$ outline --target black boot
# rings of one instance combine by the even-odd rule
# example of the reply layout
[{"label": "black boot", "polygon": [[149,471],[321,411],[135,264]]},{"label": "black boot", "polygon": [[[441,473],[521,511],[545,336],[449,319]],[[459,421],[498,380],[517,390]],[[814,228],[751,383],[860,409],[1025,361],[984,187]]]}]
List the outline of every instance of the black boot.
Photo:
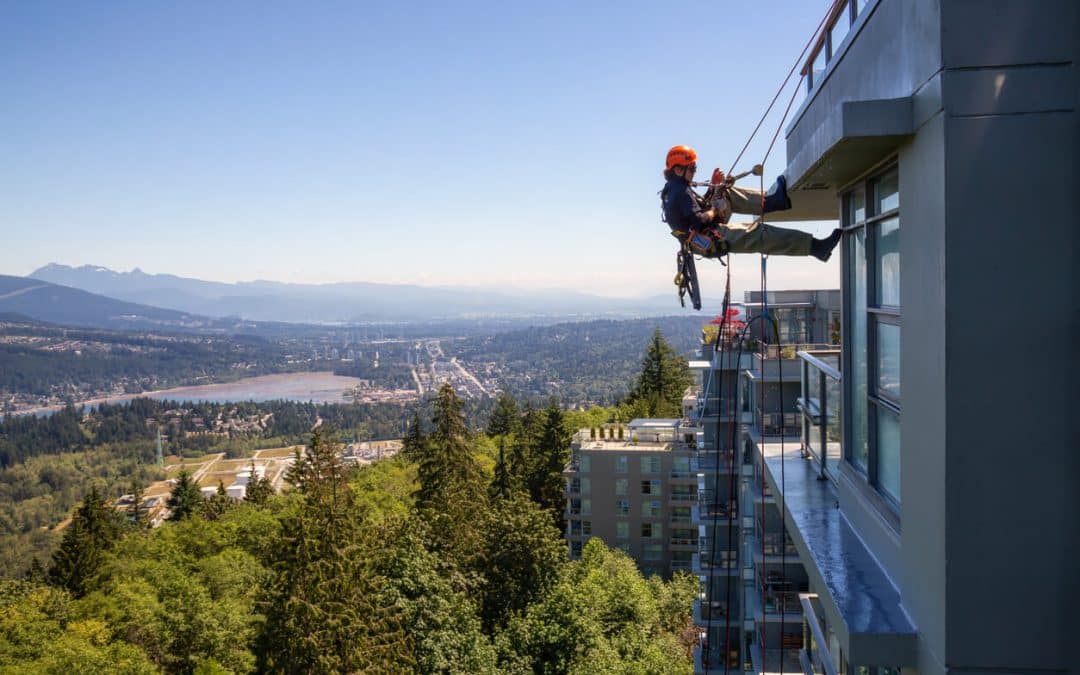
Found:
[{"label": "black boot", "polygon": [[826,239],[814,239],[811,248],[811,255],[823,262],[829,261],[832,251],[836,246],[842,235],[842,229],[835,229]]},{"label": "black boot", "polygon": [[780,175],[765,196],[764,201],[764,212],[766,213],[790,209],[792,205],[791,201],[787,193],[786,176]]}]

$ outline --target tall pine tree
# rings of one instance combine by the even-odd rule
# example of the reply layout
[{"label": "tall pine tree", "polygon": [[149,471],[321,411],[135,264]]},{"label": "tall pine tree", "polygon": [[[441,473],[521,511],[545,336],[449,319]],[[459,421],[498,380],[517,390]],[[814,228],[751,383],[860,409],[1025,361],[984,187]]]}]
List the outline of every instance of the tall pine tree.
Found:
[{"label": "tall pine tree", "polygon": [[516,433],[520,430],[521,424],[520,412],[516,401],[509,393],[501,392],[498,397],[488,422],[487,431],[488,436],[504,436],[512,433]]},{"label": "tall pine tree", "polygon": [[564,415],[557,401],[553,397],[543,412],[543,420],[538,441],[532,459],[532,464],[527,483],[531,498],[542,508],[551,510],[556,526],[562,527],[565,500],[563,471],[569,458],[571,435],[566,427]]},{"label": "tall pine tree", "polygon": [[417,468],[419,487],[415,494],[418,507],[425,509],[442,510],[455,498],[473,491],[481,484],[481,469],[473,454],[470,434],[465,421],[461,401],[449,383],[443,383],[434,402],[433,423],[434,428],[427,440],[420,455]]},{"label": "tall pine tree", "polygon": [[81,597],[91,590],[92,580],[100,568],[105,553],[110,550],[120,536],[121,522],[115,510],[104,502],[96,487],[92,487],[90,492],[83,500],[65,531],[60,547],[53,555],[52,564],[48,572],[49,581],[53,584],[66,589],[76,598]]},{"label": "tall pine tree", "polygon": [[298,510],[282,519],[282,532],[275,548],[273,567],[276,574],[264,606],[266,621],[256,647],[259,671],[321,673],[352,672],[390,673],[407,671],[412,656],[408,641],[384,592],[385,583],[376,573],[372,562],[383,542],[377,541],[355,505],[347,471],[336,445],[326,441],[316,429],[310,445],[290,472],[290,479],[302,497]]},{"label": "tall pine tree", "polygon": [[168,520],[173,521],[179,521],[199,512],[202,506],[203,498],[198,484],[193,481],[189,472],[185,469],[181,469],[167,501],[167,505],[171,512]]},{"label": "tall pine tree", "polygon": [[253,459],[250,467],[251,477],[245,491],[244,501],[259,506],[264,506],[274,493],[273,487],[270,479],[264,475],[260,476],[256,471],[256,467]]},{"label": "tall pine tree", "polygon": [[688,364],[665,339],[658,327],[654,332],[646,349],[646,353],[642,361],[642,370],[628,399],[629,404],[643,403],[650,417],[681,417],[682,397],[691,380]]}]

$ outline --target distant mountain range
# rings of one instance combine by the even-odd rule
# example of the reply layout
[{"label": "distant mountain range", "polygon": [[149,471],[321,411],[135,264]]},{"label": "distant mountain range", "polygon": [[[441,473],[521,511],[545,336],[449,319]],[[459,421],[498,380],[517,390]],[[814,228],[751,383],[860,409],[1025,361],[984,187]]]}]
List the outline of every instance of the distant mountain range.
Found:
[{"label": "distant mountain range", "polygon": [[221,320],[178,311],[118,300],[78,289],[30,278],[0,275],[0,316],[20,316],[46,322],[71,326],[87,326],[116,329],[223,330],[234,331],[238,322]]},{"label": "distant mountain range", "polygon": [[[158,307],[186,315],[241,318],[246,320],[315,323],[339,322],[424,321],[500,316],[507,317],[619,317],[670,314],[677,310],[674,295],[641,299],[611,299],[578,292],[554,291],[496,291],[479,289],[357,282],[314,285],[262,281],[222,283],[162,274],[146,274],[137,268],[128,273],[97,266],[74,267],[52,263],[35,271],[27,278],[83,290],[141,306],[146,311]],[[0,301],[0,311],[22,311],[7,307]]]}]

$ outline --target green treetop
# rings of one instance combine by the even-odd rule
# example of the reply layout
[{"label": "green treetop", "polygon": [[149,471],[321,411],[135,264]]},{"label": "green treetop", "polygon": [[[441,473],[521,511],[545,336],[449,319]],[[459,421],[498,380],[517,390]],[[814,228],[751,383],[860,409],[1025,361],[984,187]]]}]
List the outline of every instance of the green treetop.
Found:
[{"label": "green treetop", "polygon": [[681,404],[683,393],[691,383],[691,376],[686,362],[665,339],[658,327],[652,335],[642,362],[642,370],[634,387],[628,398],[628,402],[644,404],[644,410],[651,417],[681,417]]}]

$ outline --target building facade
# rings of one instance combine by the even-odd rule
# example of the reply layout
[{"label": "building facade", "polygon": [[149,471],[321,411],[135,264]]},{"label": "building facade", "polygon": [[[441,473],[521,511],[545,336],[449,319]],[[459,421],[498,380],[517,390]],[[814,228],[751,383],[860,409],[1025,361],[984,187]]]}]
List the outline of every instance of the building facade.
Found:
[{"label": "building facade", "polygon": [[698,550],[697,514],[698,462],[695,451],[698,430],[683,419],[637,419],[626,425],[611,425],[579,431],[572,439],[571,459],[564,471],[566,482],[566,538],[570,558],[579,558],[585,541],[596,536],[611,547],[621,549],[635,560],[644,573],[668,576],[675,570],[691,570],[693,553]]},{"label": "building facade", "polygon": [[[842,227],[841,349],[799,350],[798,443],[781,443],[750,420],[741,439],[745,496],[739,504],[738,533],[752,545],[739,552],[743,590],[760,589],[764,607],[758,613],[755,591],[724,610],[740,617],[741,652],[726,659],[752,669],[832,673],[1064,673],[1078,670],[1071,646],[1078,627],[1078,455],[1075,435],[1070,433],[1077,336],[1078,142],[1080,4],[1072,0],[854,0],[838,2],[807,64],[807,93],[786,131],[789,182],[796,219],[838,218]],[[707,627],[697,668],[725,670],[715,620]],[[1029,309],[1022,327],[1001,314],[1020,305]],[[770,624],[768,606],[786,611]],[[799,616],[799,626],[789,629],[788,611]]]}]

